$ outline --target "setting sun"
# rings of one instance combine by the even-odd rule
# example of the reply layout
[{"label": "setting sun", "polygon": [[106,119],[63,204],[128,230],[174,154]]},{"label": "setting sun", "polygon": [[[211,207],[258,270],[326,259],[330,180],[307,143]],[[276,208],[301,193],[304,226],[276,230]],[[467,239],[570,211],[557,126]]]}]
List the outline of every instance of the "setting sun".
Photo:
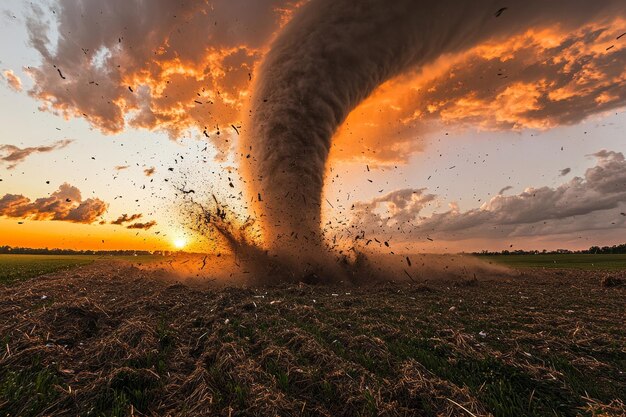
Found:
[{"label": "setting sun", "polygon": [[178,249],[181,249],[185,247],[187,243],[186,239],[184,238],[178,238],[173,241],[174,246]]}]

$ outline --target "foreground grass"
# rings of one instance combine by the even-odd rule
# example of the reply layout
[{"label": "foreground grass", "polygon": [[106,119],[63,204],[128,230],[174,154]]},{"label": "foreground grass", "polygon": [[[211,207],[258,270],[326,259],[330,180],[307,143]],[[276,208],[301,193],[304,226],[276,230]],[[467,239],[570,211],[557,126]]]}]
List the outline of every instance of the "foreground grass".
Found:
[{"label": "foreground grass", "polygon": [[46,274],[79,266],[87,265],[92,263],[97,260],[117,260],[129,262],[135,264],[150,263],[164,260],[163,257],[149,255],[139,256],[111,256],[89,255],[28,255],[20,254],[12,255],[2,254],[0,257],[0,285],[4,284],[8,284]]},{"label": "foreground grass", "polygon": [[626,335],[623,328],[623,287],[606,288],[599,284],[605,273],[572,269],[526,270],[524,274],[476,281],[432,280],[418,284],[383,284],[359,288],[297,285],[199,290],[151,278],[150,271],[122,264],[101,262],[89,267],[93,273],[78,277],[71,273],[0,287],[0,416],[74,415],[95,416],[156,415],[433,416],[446,415],[507,416],[626,416],[626,380],[623,374],[626,364]]},{"label": "foreground grass", "polygon": [[511,267],[524,268],[570,268],[586,270],[617,269],[626,269],[626,254],[600,254],[596,255],[592,254],[561,254],[547,255],[540,254],[536,255],[511,255],[481,256],[478,258],[486,261],[506,265]]}]

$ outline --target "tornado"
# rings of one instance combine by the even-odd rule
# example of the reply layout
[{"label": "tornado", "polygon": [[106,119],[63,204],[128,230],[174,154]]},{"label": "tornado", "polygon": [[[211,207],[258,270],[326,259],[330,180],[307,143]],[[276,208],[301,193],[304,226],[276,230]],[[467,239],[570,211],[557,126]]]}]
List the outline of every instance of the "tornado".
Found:
[{"label": "tornado", "polygon": [[533,27],[557,25],[565,30],[624,10],[623,0],[527,0],[523,1],[483,0],[312,0],[300,8],[275,39],[258,70],[253,87],[247,131],[240,144],[243,175],[246,181],[248,194],[261,229],[265,247],[271,252],[299,261],[303,259],[315,262],[317,252],[323,252],[324,240],[320,227],[321,203],[326,165],[333,135],[352,110],[382,83],[409,70],[417,69],[432,62],[443,55],[461,52],[484,41],[503,39]]}]

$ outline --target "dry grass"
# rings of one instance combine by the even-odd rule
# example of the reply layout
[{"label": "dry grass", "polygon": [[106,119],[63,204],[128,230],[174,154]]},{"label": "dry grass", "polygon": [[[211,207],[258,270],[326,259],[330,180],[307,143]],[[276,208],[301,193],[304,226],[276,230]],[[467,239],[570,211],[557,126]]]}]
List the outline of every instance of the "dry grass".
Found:
[{"label": "dry grass", "polygon": [[623,326],[625,289],[601,286],[601,275],[592,272],[526,270],[522,276],[490,281],[424,281],[417,283],[387,283],[366,287],[320,287],[303,285],[245,288],[195,288],[163,281],[155,274],[119,263],[96,264],[41,277],[0,289],[0,415],[23,416],[47,415],[64,416],[181,415],[394,416],[577,415],[614,416],[625,415],[626,381],[626,336]]}]

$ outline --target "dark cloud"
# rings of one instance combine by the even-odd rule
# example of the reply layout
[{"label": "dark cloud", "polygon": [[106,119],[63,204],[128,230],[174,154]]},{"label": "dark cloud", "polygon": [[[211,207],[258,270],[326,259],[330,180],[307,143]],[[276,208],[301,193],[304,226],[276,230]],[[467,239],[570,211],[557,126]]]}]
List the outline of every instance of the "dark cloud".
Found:
[{"label": "dark cloud", "polygon": [[569,168],[567,168],[560,170],[560,176],[564,176],[568,175],[571,171],[571,168],[567,167]]},{"label": "dark cloud", "polygon": [[147,230],[158,224],[157,223],[156,220],[143,223],[139,222],[131,224],[125,227],[128,229],[138,229]]},{"label": "dark cloud", "polygon": [[130,215],[124,214],[113,221],[111,221],[111,224],[117,225],[121,225],[125,223],[130,222],[137,220],[142,217],[142,214],[137,213],[139,214],[134,214]]},{"label": "dark cloud", "polygon": [[0,154],[2,154],[0,161],[2,161],[9,164],[8,169],[12,169],[31,155],[35,153],[46,153],[65,148],[74,141],[66,138],[65,140],[59,140],[51,145],[45,146],[30,147],[22,148],[10,144],[0,145]]},{"label": "dark cloud", "polygon": [[64,182],[50,197],[40,198],[33,201],[23,195],[7,194],[0,198],[0,216],[24,219],[41,220],[55,220],[90,224],[94,222],[107,211],[107,204],[101,200],[96,198],[90,198],[83,201],[79,189]]},{"label": "dark cloud", "polygon": [[[616,215],[615,211],[626,204],[626,161],[622,153],[603,150],[592,155],[597,158],[597,164],[585,172],[584,178],[577,177],[555,188],[548,187],[528,188],[518,195],[509,196],[497,195],[480,207],[463,212],[454,204],[448,212],[432,214],[428,217],[419,217],[424,207],[420,204],[408,204],[414,198],[408,189],[388,195],[401,198],[400,204],[392,198],[381,197],[369,203],[359,203],[355,208],[353,227],[371,233],[394,236],[403,239],[412,239],[422,236],[435,236],[439,239],[452,240],[471,238],[500,238],[510,236],[529,236],[554,234],[590,230],[626,227],[625,217]],[[371,208],[381,204],[404,208],[374,213]]]}]

